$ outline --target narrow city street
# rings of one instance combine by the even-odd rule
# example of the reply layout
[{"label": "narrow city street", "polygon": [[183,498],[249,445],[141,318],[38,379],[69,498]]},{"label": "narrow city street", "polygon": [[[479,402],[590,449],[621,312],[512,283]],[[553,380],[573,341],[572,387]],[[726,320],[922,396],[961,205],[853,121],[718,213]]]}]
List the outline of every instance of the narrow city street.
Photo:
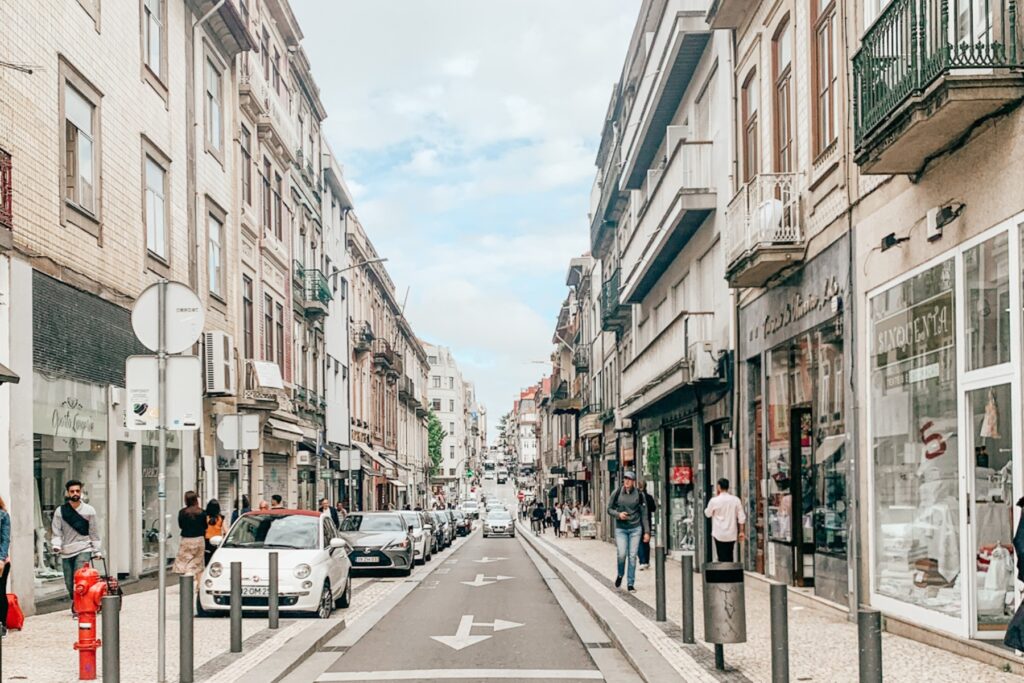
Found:
[{"label": "narrow city street", "polygon": [[[436,566],[423,567],[407,580],[416,587],[387,611],[370,609],[285,680],[298,681],[501,680],[581,681],[586,680],[632,681],[640,680],[577,601],[559,583],[543,561],[531,556],[520,538],[483,537],[480,522],[471,535],[456,543],[454,550]],[[489,481],[483,493],[487,500],[500,500],[515,510],[515,491],[510,485],[495,486]],[[600,652],[596,662],[591,653]]]}]

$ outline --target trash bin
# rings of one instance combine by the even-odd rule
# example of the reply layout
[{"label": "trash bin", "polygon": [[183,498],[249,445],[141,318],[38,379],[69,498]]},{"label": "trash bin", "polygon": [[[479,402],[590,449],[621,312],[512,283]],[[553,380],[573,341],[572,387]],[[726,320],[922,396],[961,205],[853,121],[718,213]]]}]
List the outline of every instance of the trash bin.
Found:
[{"label": "trash bin", "polygon": [[703,565],[704,640],[709,643],[718,644],[745,643],[746,639],[744,577],[743,566],[739,563],[711,562]]}]

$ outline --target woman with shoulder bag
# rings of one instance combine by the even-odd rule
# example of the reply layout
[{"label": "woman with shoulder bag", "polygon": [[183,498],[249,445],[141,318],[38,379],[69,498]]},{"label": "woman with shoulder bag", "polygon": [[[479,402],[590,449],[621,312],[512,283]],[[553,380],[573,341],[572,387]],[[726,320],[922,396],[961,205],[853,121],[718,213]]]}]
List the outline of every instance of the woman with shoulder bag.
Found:
[{"label": "woman with shoulder bag", "polygon": [[205,513],[206,518],[205,547],[205,564],[208,564],[215,549],[210,540],[215,537],[224,535],[224,518],[221,512],[219,501],[215,499],[211,499],[207,505]]},{"label": "woman with shoulder bag", "polygon": [[7,584],[11,569],[11,562],[9,554],[11,534],[11,522],[5,501],[0,497],[0,563],[2,563],[2,570],[0,570],[0,637],[6,637],[8,612]]}]

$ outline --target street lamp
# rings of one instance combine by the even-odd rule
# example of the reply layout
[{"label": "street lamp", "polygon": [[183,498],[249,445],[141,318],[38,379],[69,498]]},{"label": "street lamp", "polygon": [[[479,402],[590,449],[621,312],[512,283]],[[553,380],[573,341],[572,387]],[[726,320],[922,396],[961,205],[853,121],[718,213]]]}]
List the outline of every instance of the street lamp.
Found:
[{"label": "street lamp", "polygon": [[363,261],[359,263],[351,265],[341,269],[336,269],[326,276],[329,280],[342,273],[356,268],[375,263],[379,263],[388,261],[388,258],[376,258]]}]

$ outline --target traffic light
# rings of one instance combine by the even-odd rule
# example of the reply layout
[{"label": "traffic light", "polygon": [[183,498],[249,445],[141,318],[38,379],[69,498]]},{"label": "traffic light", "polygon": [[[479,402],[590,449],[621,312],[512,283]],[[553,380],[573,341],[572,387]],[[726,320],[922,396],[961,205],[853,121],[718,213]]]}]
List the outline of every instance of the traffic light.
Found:
[{"label": "traffic light", "polygon": [[465,475],[466,479],[471,479],[473,475],[473,471],[471,469],[467,469]]}]

